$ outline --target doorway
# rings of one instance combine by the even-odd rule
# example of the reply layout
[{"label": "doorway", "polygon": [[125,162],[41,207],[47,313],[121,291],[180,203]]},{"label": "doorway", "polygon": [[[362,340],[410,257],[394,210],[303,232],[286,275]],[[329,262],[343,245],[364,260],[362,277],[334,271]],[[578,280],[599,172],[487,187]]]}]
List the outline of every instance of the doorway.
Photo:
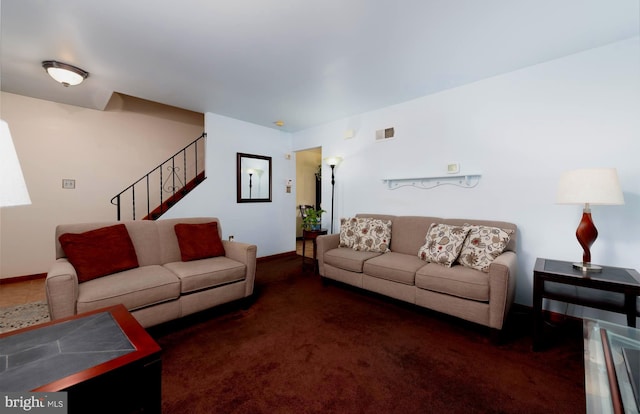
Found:
[{"label": "doorway", "polygon": [[[295,208],[296,220],[296,236],[298,252],[301,255],[302,221],[299,205],[313,205],[316,209],[320,208],[322,200],[321,177],[322,151],[321,147],[318,147],[296,152],[296,204]],[[308,255],[311,248],[306,248],[305,251]]]}]

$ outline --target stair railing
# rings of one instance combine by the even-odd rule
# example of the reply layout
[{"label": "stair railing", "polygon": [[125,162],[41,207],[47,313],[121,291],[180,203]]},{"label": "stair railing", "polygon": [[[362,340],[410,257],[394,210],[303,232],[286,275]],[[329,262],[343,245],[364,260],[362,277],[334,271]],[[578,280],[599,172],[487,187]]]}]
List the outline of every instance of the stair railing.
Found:
[{"label": "stair railing", "polygon": [[[170,208],[180,198],[204,180],[204,160],[206,133],[202,135],[180,150],[112,198],[111,203],[117,207],[117,221],[122,220],[122,207],[124,203],[131,204],[131,219],[136,221],[136,217],[146,212],[144,219],[156,219]],[[136,188],[144,193],[140,197],[144,197],[142,211],[139,211],[140,205],[136,205]],[[151,204],[155,199],[157,203],[152,210]],[[166,177],[162,171],[166,169],[167,173]]]}]

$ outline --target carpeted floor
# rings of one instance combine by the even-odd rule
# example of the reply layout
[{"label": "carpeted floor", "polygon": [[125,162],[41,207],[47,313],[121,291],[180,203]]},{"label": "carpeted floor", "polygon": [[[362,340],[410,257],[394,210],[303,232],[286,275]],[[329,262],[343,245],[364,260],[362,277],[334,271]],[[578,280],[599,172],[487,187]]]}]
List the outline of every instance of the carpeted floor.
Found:
[{"label": "carpeted floor", "polygon": [[512,313],[506,332],[506,343],[493,345],[485,328],[337,284],[323,286],[317,276],[300,272],[300,256],[258,263],[255,301],[247,311],[233,304],[149,329],[163,349],[163,413],[499,413],[585,413],[582,335],[580,326],[568,326],[548,351],[531,353],[530,321],[526,314]]}]

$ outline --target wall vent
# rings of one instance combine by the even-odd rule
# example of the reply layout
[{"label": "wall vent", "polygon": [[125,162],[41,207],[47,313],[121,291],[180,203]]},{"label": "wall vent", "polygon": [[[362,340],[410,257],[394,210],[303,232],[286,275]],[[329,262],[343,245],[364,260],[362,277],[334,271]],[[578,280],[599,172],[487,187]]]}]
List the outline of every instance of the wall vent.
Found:
[{"label": "wall vent", "polygon": [[394,128],[387,128],[385,129],[377,130],[376,133],[376,141],[379,141],[394,138],[394,134],[395,134]]}]

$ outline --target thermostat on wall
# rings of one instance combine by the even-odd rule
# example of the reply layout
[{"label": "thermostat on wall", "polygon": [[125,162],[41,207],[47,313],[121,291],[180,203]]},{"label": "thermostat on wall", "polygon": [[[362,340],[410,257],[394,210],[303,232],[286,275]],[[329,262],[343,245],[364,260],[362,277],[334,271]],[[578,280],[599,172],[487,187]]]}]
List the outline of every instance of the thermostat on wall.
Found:
[{"label": "thermostat on wall", "polygon": [[447,173],[452,174],[458,173],[460,169],[460,164],[458,163],[451,163],[447,165]]}]

